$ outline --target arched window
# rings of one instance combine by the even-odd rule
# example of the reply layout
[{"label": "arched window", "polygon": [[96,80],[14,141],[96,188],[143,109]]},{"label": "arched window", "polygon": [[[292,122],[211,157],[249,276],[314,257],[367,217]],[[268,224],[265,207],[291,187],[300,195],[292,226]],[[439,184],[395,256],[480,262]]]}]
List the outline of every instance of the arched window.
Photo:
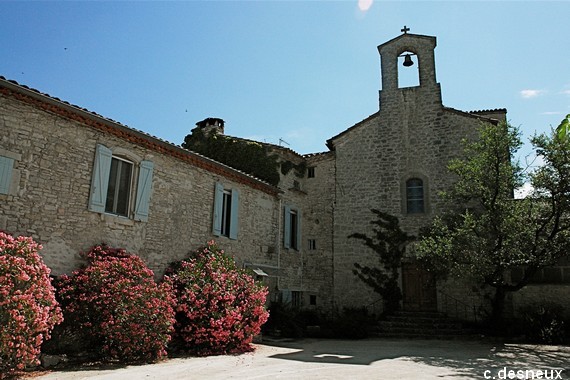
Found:
[{"label": "arched window", "polygon": [[408,214],[423,213],[425,212],[424,191],[424,185],[422,180],[418,178],[411,178],[406,181],[406,210]]}]

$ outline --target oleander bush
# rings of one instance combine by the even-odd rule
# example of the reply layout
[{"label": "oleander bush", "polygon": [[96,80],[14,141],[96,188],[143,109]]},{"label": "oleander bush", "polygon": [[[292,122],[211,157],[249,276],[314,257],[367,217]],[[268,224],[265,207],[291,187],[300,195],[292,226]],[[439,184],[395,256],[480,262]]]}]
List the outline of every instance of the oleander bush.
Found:
[{"label": "oleander bush", "polygon": [[177,300],[175,334],[177,342],[183,350],[199,355],[233,353],[250,351],[253,338],[260,333],[262,325],[266,322],[268,315],[265,306],[267,288],[255,282],[252,276],[244,270],[237,267],[233,258],[217,247],[214,241],[209,241],[206,246],[198,250],[188,259],[172,264],[165,277],[165,282],[172,286]]},{"label": "oleander bush", "polygon": [[67,325],[77,329],[91,347],[101,353],[103,359],[125,362],[147,362],[157,360],[166,357],[166,349],[173,331],[175,301],[170,285],[166,283],[156,284],[153,273],[144,263],[141,258],[124,250],[100,244],[84,254],[89,263],[87,267],[77,270],[71,276],[63,275],[58,282],[58,291]]},{"label": "oleander bush", "polygon": [[62,321],[62,314],[55,297],[55,290],[51,283],[49,275],[50,271],[38,254],[42,247],[30,237],[15,237],[0,231],[0,378],[17,370],[21,370],[28,366],[37,365],[42,342],[50,338],[50,334],[55,325]]}]

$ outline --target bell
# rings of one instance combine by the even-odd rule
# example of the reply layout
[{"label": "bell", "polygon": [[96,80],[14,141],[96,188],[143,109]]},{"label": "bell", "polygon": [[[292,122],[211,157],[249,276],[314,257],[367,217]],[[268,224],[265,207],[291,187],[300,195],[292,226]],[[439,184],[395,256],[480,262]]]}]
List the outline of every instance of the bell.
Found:
[{"label": "bell", "polygon": [[411,56],[410,54],[406,54],[404,57],[404,59],[403,66],[408,67],[412,66],[414,63],[411,58]]}]

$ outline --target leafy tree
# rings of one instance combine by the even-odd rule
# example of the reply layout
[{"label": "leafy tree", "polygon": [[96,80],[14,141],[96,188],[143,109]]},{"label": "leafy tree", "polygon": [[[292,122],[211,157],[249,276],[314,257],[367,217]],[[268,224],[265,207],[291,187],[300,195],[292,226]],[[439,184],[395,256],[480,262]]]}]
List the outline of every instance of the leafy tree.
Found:
[{"label": "leafy tree", "polygon": [[[555,264],[560,258],[570,254],[570,139],[554,131],[549,135],[541,134],[530,139],[537,153],[545,163],[526,177],[523,168],[511,159],[521,146],[520,131],[504,123],[496,126],[486,124],[481,126],[479,140],[465,144],[464,158],[452,160],[448,168],[458,179],[451,191],[444,195],[450,205],[455,205],[456,209],[436,219],[415,247],[418,258],[425,261],[431,269],[439,273],[464,277],[471,274],[479,283],[492,287],[495,291],[492,301],[492,322],[502,322],[506,293],[517,291],[526,286],[539,269]],[[522,186],[528,177],[534,190],[531,195],[523,199],[514,199],[514,192]],[[524,271],[522,278],[514,280],[510,277],[510,269],[523,267]]]},{"label": "leafy tree", "polygon": [[398,284],[399,271],[401,263],[407,244],[413,240],[413,237],[409,235],[400,228],[398,218],[387,213],[374,209],[370,210],[378,217],[369,223],[374,225],[373,231],[375,236],[371,237],[361,233],[354,233],[348,237],[362,240],[365,245],[377,253],[380,264],[380,267],[373,267],[363,266],[358,263],[354,264],[355,268],[353,272],[359,279],[369,286],[376,292],[382,296],[386,312],[392,312],[399,309],[402,294]]},{"label": "leafy tree", "polygon": [[568,114],[565,119],[563,119],[559,126],[557,128],[557,132],[559,136],[563,139],[570,135],[570,114]]}]

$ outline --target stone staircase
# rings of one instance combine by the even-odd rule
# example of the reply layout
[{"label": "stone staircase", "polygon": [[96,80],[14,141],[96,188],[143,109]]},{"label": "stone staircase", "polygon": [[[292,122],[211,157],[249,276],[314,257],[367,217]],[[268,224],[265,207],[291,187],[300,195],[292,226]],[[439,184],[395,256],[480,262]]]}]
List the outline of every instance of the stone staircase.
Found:
[{"label": "stone staircase", "polygon": [[371,336],[390,338],[407,338],[430,339],[471,339],[479,337],[473,330],[464,327],[462,322],[450,318],[439,312],[422,312],[400,311],[388,316],[384,317],[377,325],[372,332]]}]

